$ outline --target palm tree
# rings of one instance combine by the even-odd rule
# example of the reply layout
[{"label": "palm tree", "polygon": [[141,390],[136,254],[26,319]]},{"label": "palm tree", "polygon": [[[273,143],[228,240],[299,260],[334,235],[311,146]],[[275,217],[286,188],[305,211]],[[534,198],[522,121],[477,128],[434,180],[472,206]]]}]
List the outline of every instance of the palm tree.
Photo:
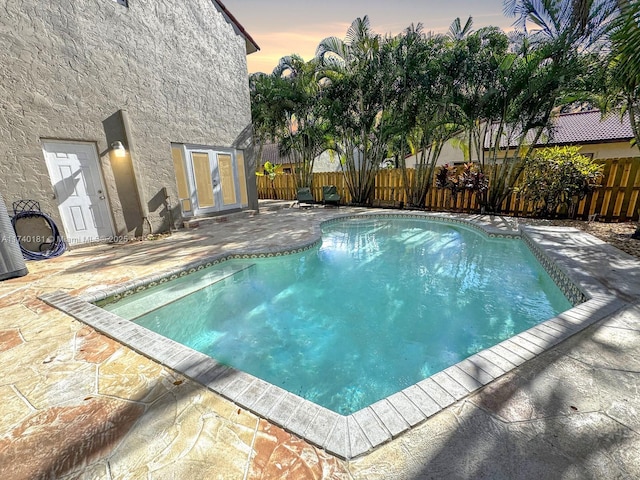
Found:
[{"label": "palm tree", "polygon": [[[611,9],[602,1],[587,1],[587,9],[582,8],[579,2],[563,0],[505,0],[505,14],[516,17],[516,34],[512,36],[511,52],[505,52],[496,70],[495,89],[488,90],[484,105],[493,105],[492,113],[481,109],[485,116],[479,123],[487,129],[482,136],[476,134],[476,149],[488,142],[487,160],[491,168],[491,186],[483,203],[489,211],[499,212],[504,201],[511,193],[533,151],[530,147],[538,143],[544,133],[550,131],[550,120],[554,109],[572,85],[583,74],[583,54],[596,48],[611,17]],[[479,157],[484,169],[485,153]]]},{"label": "palm tree", "polygon": [[[635,139],[635,144],[640,150],[640,0],[627,2],[621,0],[617,2],[619,15],[612,24],[610,32],[611,49],[609,66],[611,73],[608,84],[612,96],[617,99],[615,103],[622,114],[628,113]],[[640,222],[632,237],[640,240]]]},{"label": "palm tree", "polygon": [[629,114],[630,121],[635,136],[636,144],[640,149],[640,4],[640,0],[630,2],[619,2],[618,16],[611,25],[610,33],[611,51],[609,58],[609,68],[611,72],[609,85],[611,93],[617,96],[617,105],[618,109]]},{"label": "palm tree", "polygon": [[294,176],[297,187],[311,187],[314,159],[330,146],[326,131],[327,129],[318,100],[319,91],[316,79],[316,61],[305,62],[300,56],[293,55],[282,57],[271,75],[261,73],[252,75],[249,80],[251,96],[252,116],[254,135],[259,145],[258,154],[260,159],[264,142],[278,142],[280,149],[280,153],[294,158],[295,168]]},{"label": "palm tree", "polygon": [[[395,70],[392,105],[389,124],[394,135],[396,148],[395,156],[399,159],[399,165],[402,169],[406,194],[409,205],[420,208],[424,206],[427,195],[432,185],[435,166],[445,143],[457,132],[458,126],[452,122],[452,84],[447,77],[447,62],[449,47],[446,37],[441,35],[425,35],[422,31],[421,25],[410,27],[388,44],[392,46]],[[416,160],[414,175],[409,175],[406,168],[405,153],[411,153]],[[458,19],[457,35],[465,36],[470,30],[471,19],[468,20],[463,33]]]},{"label": "palm tree", "polygon": [[[518,15],[521,22],[531,20],[549,34],[559,33],[594,44],[606,40],[609,51],[601,68],[604,73],[604,94],[598,98],[597,104],[603,111],[616,110],[623,115],[628,113],[635,139],[635,143],[640,149],[640,53],[640,0],[574,0],[570,2],[550,1],[527,1],[505,0],[505,11]],[[640,238],[640,224],[634,234],[634,238]],[[561,18],[561,22],[546,21],[546,19]]]},{"label": "palm tree", "polygon": [[[566,46],[587,48],[598,42],[606,33],[615,10],[613,0],[504,0],[504,11],[505,15],[516,18],[514,25],[517,29],[526,33],[532,33],[546,41],[552,40],[561,42]],[[529,24],[533,25],[533,30],[529,29]]]},{"label": "palm tree", "polygon": [[[497,170],[498,165],[512,165],[506,159],[498,157],[502,154],[501,146],[509,123],[514,121],[512,112],[517,112],[515,105],[527,86],[522,82],[527,78],[522,71],[525,63],[519,55],[508,51],[509,42],[505,33],[495,27],[487,27],[462,37],[450,34],[451,50],[445,69],[450,75],[449,83],[453,84],[454,123],[461,126],[466,144],[465,148],[470,160],[477,164],[483,172],[487,169],[491,169],[494,183],[494,192],[503,192],[499,182],[507,176],[508,169]],[[482,192],[481,207],[495,210],[501,201],[486,199],[486,192]],[[486,153],[487,141],[492,148]]]},{"label": "palm tree", "polygon": [[268,142],[273,142],[283,127],[283,113],[286,108],[286,103],[282,95],[283,83],[279,78],[262,73],[254,73],[249,77],[249,81],[252,121],[254,138],[258,146],[257,158],[261,158],[264,144]]},{"label": "palm tree", "polygon": [[451,40],[456,41],[461,41],[473,32],[472,25],[473,27],[473,20],[471,16],[469,16],[464,26],[462,26],[461,21],[459,17],[457,17],[449,28],[448,32],[448,36]]},{"label": "palm tree", "polygon": [[387,154],[387,146],[390,136],[386,123],[389,117],[384,113],[389,105],[391,91],[389,78],[391,73],[389,50],[383,46],[389,41],[372,32],[368,17],[354,19],[343,40],[333,36],[322,40],[316,50],[323,99],[326,106],[325,114],[332,126],[334,142],[341,157],[341,163],[346,183],[355,204],[369,204],[373,194],[376,174]]},{"label": "palm tree", "polygon": [[292,156],[295,160],[295,178],[297,187],[311,187],[313,178],[313,167],[315,158],[331,146],[330,138],[327,133],[327,124],[324,118],[319,100],[319,87],[317,81],[317,61],[313,60],[306,62],[298,55],[282,57],[273,72],[274,76],[283,79],[285,83],[284,95],[289,99],[288,108],[283,110],[283,128],[279,135],[280,150],[282,154]]}]

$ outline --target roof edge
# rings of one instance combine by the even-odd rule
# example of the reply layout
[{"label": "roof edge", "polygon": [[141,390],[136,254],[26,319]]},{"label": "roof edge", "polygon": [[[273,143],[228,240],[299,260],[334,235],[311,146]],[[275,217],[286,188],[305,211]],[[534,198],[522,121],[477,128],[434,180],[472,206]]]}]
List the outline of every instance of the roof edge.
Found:
[{"label": "roof edge", "polygon": [[211,0],[218,5],[223,14],[227,17],[229,21],[233,23],[240,33],[245,39],[246,43],[246,51],[247,55],[259,51],[260,47],[242,25],[235,17],[220,0]]}]

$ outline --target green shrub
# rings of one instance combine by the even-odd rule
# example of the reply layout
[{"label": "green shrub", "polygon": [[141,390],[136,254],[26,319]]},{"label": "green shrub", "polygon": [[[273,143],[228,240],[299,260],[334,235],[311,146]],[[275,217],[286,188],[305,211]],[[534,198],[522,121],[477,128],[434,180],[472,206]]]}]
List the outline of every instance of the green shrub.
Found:
[{"label": "green shrub", "polygon": [[550,147],[536,150],[533,156],[525,166],[523,183],[519,190],[526,198],[534,203],[537,214],[543,217],[555,217],[564,206],[570,213],[574,205],[599,186],[602,176],[602,167],[589,158],[579,153],[580,147]]},{"label": "green shrub", "polygon": [[263,164],[263,171],[255,171],[256,176],[264,176],[268,177],[271,184],[273,199],[277,199],[277,192],[275,186],[275,180],[277,176],[282,174],[282,165],[275,165],[268,161]]}]

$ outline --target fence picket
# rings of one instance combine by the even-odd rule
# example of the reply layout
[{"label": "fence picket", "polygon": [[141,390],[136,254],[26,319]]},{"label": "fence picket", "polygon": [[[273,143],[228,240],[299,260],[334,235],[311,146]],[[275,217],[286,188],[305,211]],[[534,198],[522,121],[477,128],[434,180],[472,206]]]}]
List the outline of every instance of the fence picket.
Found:
[{"label": "fence picket", "polygon": [[[640,204],[640,157],[612,159],[603,161],[604,182],[602,186],[578,202],[575,212],[575,217],[585,220],[596,213],[600,219],[606,221],[621,221],[638,220]],[[398,206],[402,203],[408,205],[403,174],[400,170],[384,170],[379,171],[375,180],[373,204]],[[479,198],[475,193],[463,192],[452,198],[450,192],[432,187],[428,193],[423,206],[426,210],[439,211],[458,211],[466,213],[476,213],[480,211]],[[296,196],[295,180],[291,174],[277,175],[272,184],[268,177],[257,177],[258,198],[263,199],[272,198],[274,189],[279,200],[294,200]],[[314,174],[312,192],[317,202],[322,201],[322,185],[335,185],[344,205],[351,203],[351,196],[342,172],[323,172]],[[517,216],[531,216],[535,211],[535,205],[514,191],[503,203],[502,207],[505,214]],[[407,172],[407,180],[411,182],[416,172],[410,168]]]}]

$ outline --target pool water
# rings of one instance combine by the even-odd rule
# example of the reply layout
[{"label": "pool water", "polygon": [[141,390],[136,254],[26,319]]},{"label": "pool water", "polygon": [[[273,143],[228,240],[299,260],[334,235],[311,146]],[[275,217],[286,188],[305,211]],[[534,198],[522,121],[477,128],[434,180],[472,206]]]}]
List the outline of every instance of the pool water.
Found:
[{"label": "pool water", "polygon": [[271,258],[228,261],[105,307],[118,314],[163,335],[343,415],[348,415],[566,310],[572,306],[520,239],[492,239],[474,229],[447,223],[416,219],[376,219],[346,219],[324,228],[321,246],[301,253]]}]

